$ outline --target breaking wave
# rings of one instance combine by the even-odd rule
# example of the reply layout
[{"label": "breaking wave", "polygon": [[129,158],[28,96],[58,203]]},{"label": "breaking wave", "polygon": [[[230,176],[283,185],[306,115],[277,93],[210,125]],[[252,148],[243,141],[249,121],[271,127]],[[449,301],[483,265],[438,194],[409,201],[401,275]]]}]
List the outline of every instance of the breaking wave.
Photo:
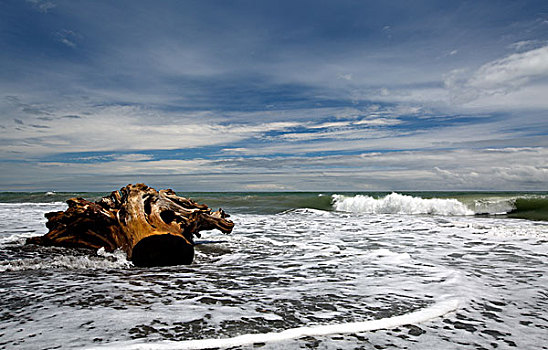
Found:
[{"label": "breaking wave", "polygon": [[498,215],[514,218],[548,221],[548,196],[542,195],[501,196],[493,195],[474,197],[466,194],[454,196],[458,198],[426,198],[396,193],[392,193],[387,195],[378,197],[367,195],[357,195],[351,196],[336,194],[332,196],[332,208],[337,211],[370,214],[413,214],[454,216],[485,215],[491,216]]},{"label": "breaking wave", "polygon": [[384,197],[376,198],[366,195],[347,196],[341,195],[333,195],[333,206],[335,210],[348,212],[374,214],[419,214],[442,215],[457,215],[461,216],[468,215],[475,215],[474,211],[470,209],[464,204],[456,199],[444,199],[434,198],[428,199],[395,193],[392,193]]},{"label": "breaking wave", "polygon": [[516,198],[514,202],[513,201],[514,206],[513,210],[509,211],[508,214],[509,217],[526,219],[533,220],[541,220],[548,221],[548,197],[544,196],[534,196],[532,197]]},{"label": "breaking wave", "polygon": [[517,218],[533,220],[548,220],[548,197],[544,195],[525,195],[527,196],[503,197],[490,197],[475,200],[470,206],[477,215],[504,215],[511,218]]}]

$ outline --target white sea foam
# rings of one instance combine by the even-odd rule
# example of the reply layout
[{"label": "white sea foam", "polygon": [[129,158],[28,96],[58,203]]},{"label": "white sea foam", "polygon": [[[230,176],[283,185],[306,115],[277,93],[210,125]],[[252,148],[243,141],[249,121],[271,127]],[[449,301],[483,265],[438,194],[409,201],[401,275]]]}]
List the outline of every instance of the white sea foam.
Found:
[{"label": "white sea foam", "polygon": [[[142,269],[127,268],[110,253],[99,251],[96,255],[63,248],[23,246],[26,235],[40,235],[46,232],[44,213],[61,207],[19,208],[0,209],[0,234],[19,239],[0,245],[0,262],[5,270],[21,270],[0,272],[0,294],[9,313],[0,323],[0,341],[7,348],[37,349],[42,347],[81,348],[105,345],[109,348],[165,348],[225,347],[247,339],[230,337],[247,334],[266,342],[293,335],[298,338],[264,345],[267,349],[307,347],[315,340],[300,337],[320,324],[334,333],[338,327],[351,331],[346,322],[369,321],[380,328],[386,320],[368,321],[412,312],[444,300],[459,298],[458,318],[454,313],[420,324],[416,312],[410,322],[426,332],[417,336],[403,327],[396,330],[370,332],[363,335],[371,347],[445,349],[458,343],[464,348],[491,347],[494,338],[484,335],[496,330],[499,347],[515,343],[517,348],[534,348],[546,342],[546,320],[537,316],[544,312],[542,300],[548,281],[541,273],[547,270],[546,240],[548,228],[545,222],[505,219],[498,217],[402,215],[359,215],[337,211],[294,210],[283,214],[234,214],[235,230],[230,236],[208,231],[204,239],[227,241],[220,244],[205,244],[197,247],[195,263],[189,266]],[[327,337],[316,337],[322,348],[355,348],[365,345],[362,336]],[[471,208],[474,197],[461,196]],[[195,343],[160,342],[166,340],[189,340]],[[250,348],[254,345],[244,345],[236,348]]]},{"label": "white sea foam", "polygon": [[408,262],[412,259],[408,253],[396,253],[391,251],[387,249],[381,248],[383,249],[377,249],[372,251],[367,254],[367,257],[371,259],[373,263],[386,264],[392,264],[397,265]]},{"label": "white sea foam", "polygon": [[466,205],[455,199],[440,199],[436,198],[428,199],[393,193],[378,199],[365,195],[357,195],[352,197],[341,195],[333,195],[333,206],[335,210],[340,211],[371,214],[421,214],[444,215],[456,215],[460,216],[469,215],[474,215],[474,211],[470,210]]},{"label": "white sea foam", "polygon": [[11,271],[39,270],[42,269],[109,269],[126,268],[132,266],[131,262],[127,260],[125,253],[119,250],[112,253],[105,252],[103,247],[97,253],[98,257],[88,256],[78,256],[66,255],[43,259],[44,258],[33,258],[19,259],[8,261],[4,261],[0,263],[0,272]]},{"label": "white sea foam", "polygon": [[26,209],[29,207],[45,208],[50,207],[54,207],[54,209],[58,209],[57,207],[63,207],[58,210],[65,210],[67,206],[66,203],[57,201],[59,202],[52,202],[40,203],[30,202],[14,203],[10,203],[0,202],[0,207],[2,207],[2,209],[10,209],[14,208],[19,209],[23,208]]},{"label": "white sea foam", "polygon": [[458,299],[451,299],[439,302],[431,306],[421,310],[398,316],[381,319],[360,322],[344,323],[332,325],[308,326],[293,328],[278,332],[251,334],[246,334],[230,338],[192,340],[182,341],[164,341],[153,343],[141,343],[131,342],[107,344],[103,346],[90,348],[88,349],[191,349],[224,348],[249,345],[256,343],[272,342],[296,339],[308,336],[322,336],[336,334],[358,333],[396,327],[408,324],[415,324],[427,321],[434,318],[440,317],[457,309],[460,303]]},{"label": "white sea foam", "polygon": [[515,202],[517,198],[485,198],[483,199],[475,200],[473,204],[474,206],[474,211],[479,214],[485,214],[498,215],[506,214],[517,208],[516,207]]}]

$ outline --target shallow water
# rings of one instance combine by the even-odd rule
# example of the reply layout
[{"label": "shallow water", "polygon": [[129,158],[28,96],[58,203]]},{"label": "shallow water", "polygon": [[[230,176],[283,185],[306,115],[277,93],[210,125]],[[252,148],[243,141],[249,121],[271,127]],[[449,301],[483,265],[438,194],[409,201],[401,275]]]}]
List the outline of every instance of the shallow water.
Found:
[{"label": "shallow water", "polygon": [[[297,209],[275,214],[233,214],[235,229],[231,235],[205,231],[204,239],[223,242],[199,245],[194,265],[145,269],[133,267],[121,253],[110,254],[70,249],[23,246],[25,237],[46,233],[44,212],[65,209],[62,203],[0,204],[0,348],[10,349],[118,347],[135,348],[151,347],[182,348],[185,340],[229,338],[249,334],[265,333],[264,342],[240,346],[244,348],[284,349],[288,348],[353,349],[411,348],[416,349],[487,348],[548,349],[548,223],[495,217],[352,213],[306,209]],[[378,320],[414,313],[448,301],[458,303],[457,309],[425,321],[417,317],[407,324],[366,332],[295,337],[275,342],[271,334],[305,326],[329,325]]]}]

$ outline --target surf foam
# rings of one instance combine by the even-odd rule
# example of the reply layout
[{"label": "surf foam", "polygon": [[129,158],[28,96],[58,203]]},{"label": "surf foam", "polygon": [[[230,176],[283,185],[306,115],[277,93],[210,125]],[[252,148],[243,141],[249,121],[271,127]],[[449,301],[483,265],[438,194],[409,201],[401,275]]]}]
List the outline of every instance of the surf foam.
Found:
[{"label": "surf foam", "polygon": [[0,272],[13,271],[38,270],[43,269],[111,269],[128,268],[133,266],[131,262],[127,260],[126,254],[119,250],[109,254],[102,248],[97,251],[97,257],[91,256],[57,256],[49,258],[27,258],[8,261],[4,261],[0,263]]},{"label": "surf foam", "polygon": [[408,324],[414,324],[424,322],[434,318],[440,317],[448,313],[456,310],[459,306],[459,301],[456,299],[451,299],[442,301],[424,309],[410,313],[398,316],[376,320],[328,325],[297,327],[278,332],[251,334],[246,334],[230,338],[209,339],[178,341],[165,341],[150,343],[114,343],[88,349],[192,349],[223,348],[250,345],[257,343],[274,342],[295,339],[308,336],[323,336],[337,334],[359,333],[364,332],[392,328]]},{"label": "surf foam", "polygon": [[378,199],[365,195],[358,195],[350,197],[342,195],[332,195],[334,209],[338,211],[373,214],[420,214],[443,215],[456,215],[460,216],[469,215],[475,215],[474,211],[470,210],[466,205],[455,199],[443,199],[435,198],[427,199],[394,193],[392,193],[384,197]]}]

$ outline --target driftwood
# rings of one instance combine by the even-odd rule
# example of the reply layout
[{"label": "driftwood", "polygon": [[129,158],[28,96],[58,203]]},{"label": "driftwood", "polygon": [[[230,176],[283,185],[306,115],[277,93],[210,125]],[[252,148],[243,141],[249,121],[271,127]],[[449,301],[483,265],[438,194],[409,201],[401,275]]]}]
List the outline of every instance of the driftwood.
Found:
[{"label": "driftwood", "polygon": [[150,266],[190,264],[194,256],[194,245],[193,236],[200,237],[200,231],[205,230],[218,229],[224,233],[231,233],[234,223],[226,218],[230,216],[221,209],[213,212],[207,206],[179,196],[171,189],[157,191],[143,184],[128,185],[95,202],[91,202],[81,198],[67,199],[68,209],[64,211],[46,213],[48,233],[43,236],[29,238],[26,243],[50,246],[77,247],[98,249],[103,247],[106,251],[123,250],[136,266]]}]

